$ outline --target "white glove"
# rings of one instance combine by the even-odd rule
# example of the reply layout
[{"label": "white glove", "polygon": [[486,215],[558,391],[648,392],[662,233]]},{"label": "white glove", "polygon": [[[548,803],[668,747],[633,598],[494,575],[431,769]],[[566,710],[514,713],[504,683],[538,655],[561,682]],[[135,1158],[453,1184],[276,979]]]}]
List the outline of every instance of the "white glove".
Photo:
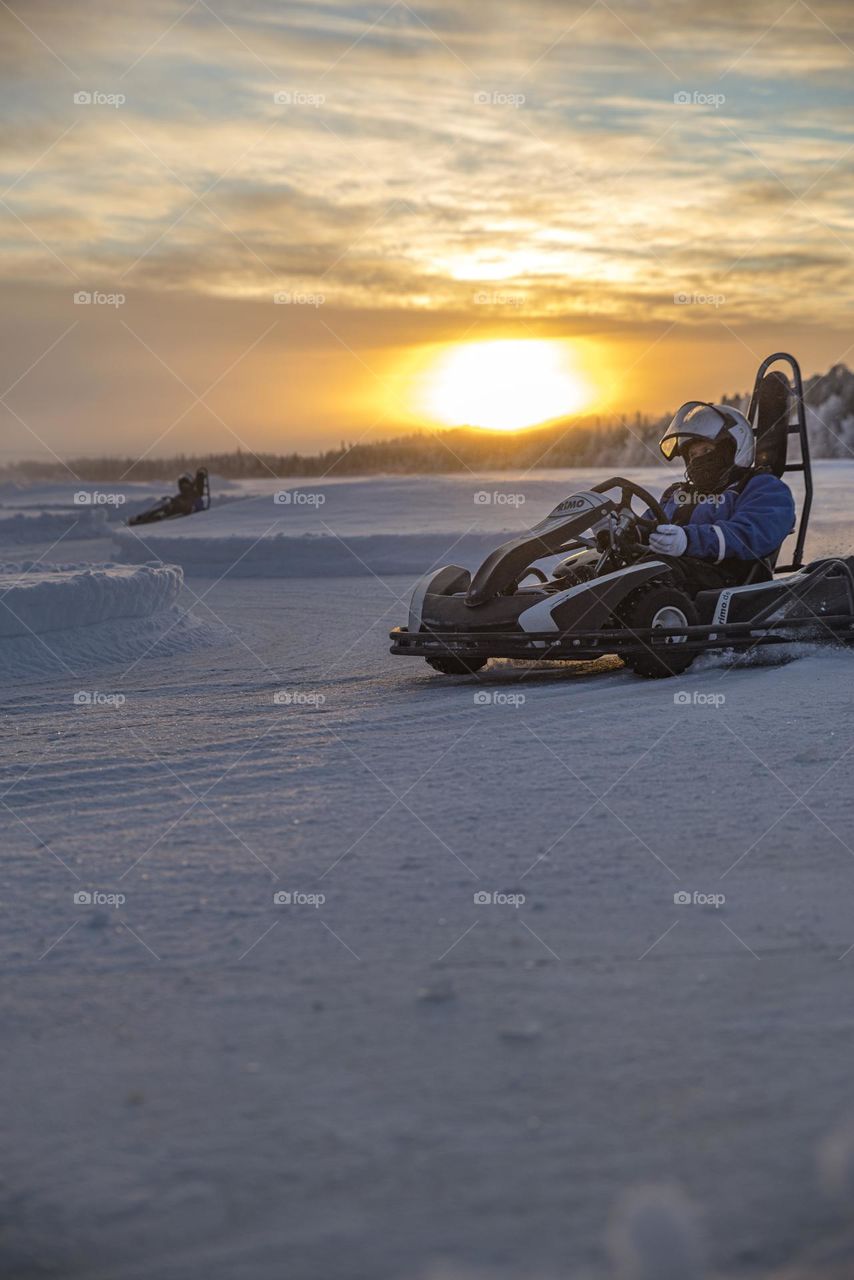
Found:
[{"label": "white glove", "polygon": [[681,526],[670,524],[665,524],[657,526],[649,536],[649,547],[655,553],[679,558],[685,551],[687,546],[687,535]]}]

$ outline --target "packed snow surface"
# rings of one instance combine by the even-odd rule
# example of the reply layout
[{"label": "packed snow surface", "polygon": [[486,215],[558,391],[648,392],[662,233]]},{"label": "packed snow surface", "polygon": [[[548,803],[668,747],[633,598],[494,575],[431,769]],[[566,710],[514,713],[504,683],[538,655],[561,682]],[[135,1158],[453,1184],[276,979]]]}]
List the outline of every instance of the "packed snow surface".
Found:
[{"label": "packed snow surface", "polygon": [[[453,560],[468,517],[491,522],[491,535],[532,522],[558,498],[600,477],[570,474],[538,480],[521,512],[472,501],[507,480],[362,481],[290,530],[303,575],[245,576],[214,557],[213,541],[263,536],[276,504],[259,491],[229,504],[234,533],[210,538],[202,515],[157,532],[196,568],[175,602],[151,615],[39,634],[48,646],[38,679],[4,684],[0,792],[4,824],[0,1272],[72,1280],[319,1280],[424,1280],[424,1276],[663,1280],[668,1266],[754,1280],[808,1257],[810,1280],[850,1275],[854,918],[854,651],[803,646],[744,666],[709,656],[675,681],[642,682],[613,661],[543,666],[495,662],[476,678],[450,679],[388,653],[388,627],[404,620],[411,584],[434,556]],[[359,551],[359,538],[406,538],[407,571],[320,576],[305,547],[325,535],[317,516]],[[818,468],[811,554],[851,550],[850,465]],[[161,619],[207,627],[213,643],[125,652],[113,635]],[[26,553],[53,568],[68,553],[46,541]],[[103,537],[82,546],[94,562],[106,560]],[[146,588],[170,598],[175,575]]]}]

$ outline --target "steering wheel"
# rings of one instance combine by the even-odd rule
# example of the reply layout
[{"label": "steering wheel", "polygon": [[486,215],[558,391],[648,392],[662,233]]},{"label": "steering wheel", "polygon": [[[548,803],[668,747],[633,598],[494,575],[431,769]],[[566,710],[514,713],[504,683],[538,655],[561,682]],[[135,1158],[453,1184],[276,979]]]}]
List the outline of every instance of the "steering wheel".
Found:
[{"label": "steering wheel", "polygon": [[[635,483],[622,477],[615,477],[593,487],[591,492],[604,493],[616,488],[620,490],[620,506],[624,514],[631,516],[632,522],[615,537],[611,534],[610,551],[613,558],[619,557],[626,563],[649,553],[649,548],[636,537],[632,537],[639,529],[652,530],[656,525],[670,523],[669,519],[659,501],[654,495]],[[631,504],[636,499],[644,503],[652,514],[652,518],[643,516],[633,511]]]},{"label": "steering wheel", "polygon": [[620,503],[622,507],[633,515],[637,521],[645,519],[635,514],[631,509],[631,503],[633,499],[637,499],[645,503],[652,512],[655,524],[662,523],[668,523],[668,518],[659,501],[648,491],[633,482],[621,477],[616,477],[592,487],[592,492],[603,493],[618,487],[620,491]]},{"label": "steering wheel", "polygon": [[[586,492],[603,495],[614,489],[619,489],[619,505],[613,499],[603,504],[609,515],[595,518],[596,507],[589,503],[587,515],[595,517],[594,529],[599,523],[604,527],[594,536],[588,525],[588,536],[574,535],[571,543],[565,542],[560,550],[560,555],[584,547],[588,553],[593,552],[598,562],[595,570],[589,567],[589,561],[579,571],[587,577],[599,576],[607,566],[615,569],[627,566],[634,561],[650,554],[649,546],[639,540],[637,532],[640,527],[651,531],[657,524],[665,524],[670,521],[658,499],[638,484],[622,477],[613,477],[594,486]],[[512,580],[507,582],[500,591],[500,595],[513,595],[522,581],[531,576],[548,585],[557,580],[557,570],[553,570],[551,576],[536,566],[529,564]],[[641,515],[633,510],[631,504],[636,499],[651,511],[651,518]],[[616,508],[624,519],[616,529],[611,519]],[[606,520],[609,525],[607,547],[602,540]],[[568,576],[574,573],[568,560],[564,562]]]}]

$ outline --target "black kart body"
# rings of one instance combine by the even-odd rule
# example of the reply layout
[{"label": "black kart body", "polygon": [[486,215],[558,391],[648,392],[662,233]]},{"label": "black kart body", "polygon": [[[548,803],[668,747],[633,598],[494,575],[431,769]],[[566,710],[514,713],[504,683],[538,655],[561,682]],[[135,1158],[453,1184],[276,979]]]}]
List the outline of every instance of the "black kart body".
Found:
[{"label": "black kart body", "polygon": [[[667,521],[655,497],[619,476],[566,498],[535,527],[493,550],[474,573],[454,564],[425,575],[414,588],[407,624],[391,631],[392,654],[421,657],[446,675],[478,671],[491,658],[590,660],[616,653],[640,676],[671,676],[685,670],[699,653],[717,649],[745,650],[797,640],[854,642],[854,557],[827,558],[803,564],[803,551],[812,496],[812,484],[800,371],[793,357],[780,353],[764,361],[757,374],[748,415],[756,436],[756,465],[779,476],[794,470],[804,474],[804,488],[792,562],[779,570],[774,559],[749,563],[737,584],[699,590],[683,560],[654,556],[644,544],[644,526]],[[798,436],[801,454],[795,462],[788,459],[790,437]],[[636,499],[649,508],[654,520],[644,519],[631,508]],[[565,558],[549,570],[537,563],[559,555]],[[769,367],[780,361],[788,362],[789,376]]]}]

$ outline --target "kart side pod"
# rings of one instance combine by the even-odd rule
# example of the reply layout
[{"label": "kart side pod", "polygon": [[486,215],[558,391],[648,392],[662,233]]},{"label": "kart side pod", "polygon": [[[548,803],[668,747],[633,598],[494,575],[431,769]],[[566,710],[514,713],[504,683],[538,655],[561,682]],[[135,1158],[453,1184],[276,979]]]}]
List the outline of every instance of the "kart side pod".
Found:
[{"label": "kart side pod", "polygon": [[459,566],[449,565],[425,574],[416,582],[411,598],[408,617],[408,631],[413,635],[421,629],[423,607],[427,595],[449,595],[468,590],[471,579],[469,571]]},{"label": "kart side pod", "polygon": [[667,569],[663,561],[649,560],[599,577],[546,596],[519,615],[517,624],[525,633],[570,632],[583,629],[594,631],[605,625],[608,618],[624,599],[635,589]]}]

